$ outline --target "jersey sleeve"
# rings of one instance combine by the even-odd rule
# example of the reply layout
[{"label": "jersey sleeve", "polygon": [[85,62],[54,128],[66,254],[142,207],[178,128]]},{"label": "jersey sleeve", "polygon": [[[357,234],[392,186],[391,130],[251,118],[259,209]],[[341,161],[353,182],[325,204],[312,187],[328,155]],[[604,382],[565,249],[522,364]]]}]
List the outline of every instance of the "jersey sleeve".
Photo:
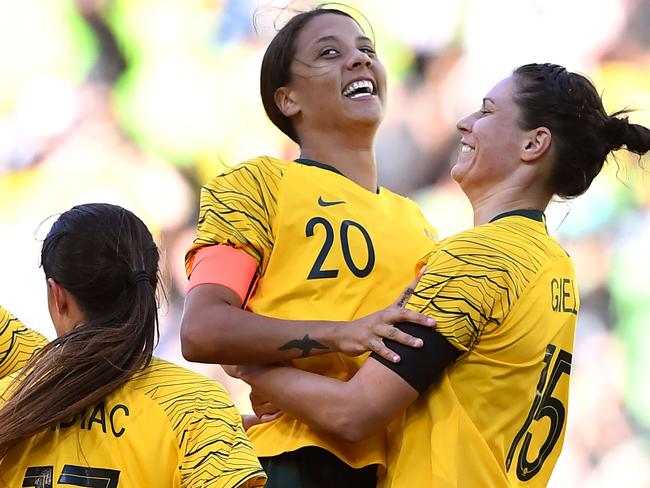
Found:
[{"label": "jersey sleeve", "polygon": [[192,418],[185,422],[181,448],[183,459],[181,466],[182,488],[205,487],[224,488],[245,487],[249,488],[265,486],[266,476],[243,428],[240,415],[227,393],[217,382],[206,381],[201,392],[201,400],[194,405]]},{"label": "jersey sleeve", "polygon": [[241,164],[204,185],[201,191],[197,231],[192,244],[185,257],[186,274],[191,273],[195,253],[202,247],[221,244],[229,245],[246,252],[257,261],[260,273],[264,273],[273,245],[273,231],[272,224],[275,218],[277,205],[277,196],[283,169],[282,165],[267,158],[259,158]]},{"label": "jersey sleeve", "polygon": [[7,376],[23,367],[35,352],[44,346],[48,342],[46,338],[39,333],[28,328],[5,309],[0,306],[0,378]]},{"label": "jersey sleeve", "polygon": [[420,280],[407,306],[436,320],[436,330],[462,352],[468,352],[477,344],[486,327],[499,325],[506,315],[517,294],[517,277],[513,275],[513,264],[506,254],[493,245],[494,243],[477,233],[464,233],[442,242],[427,258],[427,270]]}]

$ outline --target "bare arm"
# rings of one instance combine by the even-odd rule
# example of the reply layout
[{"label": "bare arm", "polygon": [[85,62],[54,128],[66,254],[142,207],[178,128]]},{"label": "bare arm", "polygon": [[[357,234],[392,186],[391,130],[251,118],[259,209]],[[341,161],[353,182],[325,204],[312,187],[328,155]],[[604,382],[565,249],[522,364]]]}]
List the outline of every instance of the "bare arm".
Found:
[{"label": "bare arm", "polygon": [[338,350],[334,339],[341,323],[322,321],[292,321],[276,319],[255,314],[241,309],[241,300],[237,294],[225,286],[206,284],[192,289],[186,297],[183,315],[181,322],[181,340],[183,355],[187,360],[210,363],[231,364],[259,364],[289,360]]},{"label": "bare arm", "polygon": [[353,442],[358,441],[382,429],[398,414],[417,398],[418,392],[397,374],[373,359],[369,359],[351,380],[346,382],[285,366],[258,366],[244,372],[241,377],[257,391],[270,398],[277,407],[313,427]]},{"label": "bare arm", "polygon": [[[313,427],[349,441],[358,441],[382,429],[399,413],[417,398],[418,392],[397,374],[373,359],[369,359],[351,380],[346,382],[284,366],[263,366],[251,368],[242,368],[241,378],[252,386],[255,390],[268,397],[277,407]],[[281,388],[281,395],[276,388]]]},{"label": "bare arm", "polygon": [[384,345],[382,339],[387,338],[414,347],[422,347],[422,340],[405,333],[392,326],[395,322],[408,321],[431,327],[435,322],[421,314],[403,308],[405,294],[412,292],[415,280],[393,305],[366,317],[350,322],[282,320],[259,315],[241,309],[242,305],[240,296],[225,286],[206,284],[195,287],[186,296],[183,316],[181,322],[181,343],[184,357],[191,361],[222,364],[267,364],[332,352],[343,352],[350,355],[357,355],[371,349],[390,361],[399,361],[399,356]]},{"label": "bare arm", "polygon": [[[422,328],[418,331],[425,337],[425,347],[421,349],[407,349],[393,343],[389,346],[403,349],[404,360],[399,364],[390,363],[376,356],[369,358],[353,378],[346,382],[283,366],[238,367],[227,372],[237,375],[252,386],[255,391],[269,400],[273,405],[312,426],[349,441],[358,441],[384,428],[394,417],[411,403],[437,379],[445,368],[458,356],[458,352],[439,332]],[[400,324],[399,327],[418,330],[416,326],[409,324]]]}]

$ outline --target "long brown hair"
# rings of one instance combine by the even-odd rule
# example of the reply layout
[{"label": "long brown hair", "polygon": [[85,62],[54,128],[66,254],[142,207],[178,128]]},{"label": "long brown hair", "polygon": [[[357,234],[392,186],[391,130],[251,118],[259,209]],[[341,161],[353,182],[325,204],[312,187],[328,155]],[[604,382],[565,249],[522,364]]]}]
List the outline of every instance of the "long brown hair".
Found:
[{"label": "long brown hair", "polygon": [[142,221],[131,212],[118,206],[106,204],[87,204],[74,207],[60,215],[44,240],[41,253],[41,262],[46,278],[51,278],[62,286],[74,297],[84,316],[83,322],[48,344],[34,355],[8,388],[8,400],[0,410],[0,459],[17,443],[72,416],[100,400],[128,380],[131,375],[149,364],[158,336],[157,296],[159,252],[150,232]]}]

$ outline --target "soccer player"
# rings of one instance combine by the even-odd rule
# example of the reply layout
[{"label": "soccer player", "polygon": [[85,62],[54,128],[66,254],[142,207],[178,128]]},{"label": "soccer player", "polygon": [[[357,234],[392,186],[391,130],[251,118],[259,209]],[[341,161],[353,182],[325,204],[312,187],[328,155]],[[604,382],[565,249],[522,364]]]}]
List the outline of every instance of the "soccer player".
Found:
[{"label": "soccer player", "polygon": [[[413,202],[377,186],[373,141],[384,112],[386,75],[373,43],[350,15],[338,10],[323,8],[297,14],[278,32],[266,50],[261,67],[261,95],[266,112],[275,125],[300,146],[300,159],[288,161],[266,156],[248,160],[210,181],[202,188],[198,231],[185,260],[190,280],[182,321],[181,340],[186,360],[224,364],[244,364],[289,361],[296,367],[343,380],[351,378],[361,363],[359,355],[371,349],[391,361],[400,360],[395,353],[384,346],[382,339],[391,338],[417,348],[422,342],[390,326],[404,319],[431,326],[425,317],[391,303],[396,291],[415,278],[417,259],[431,247],[436,234]],[[334,478],[340,486],[376,486],[376,465],[385,465],[385,436],[382,432],[358,442],[349,442],[326,435],[287,415],[247,431],[269,477],[268,486],[280,488],[330,486]]]},{"label": "soccer player", "polygon": [[623,111],[608,116],[593,84],[586,78],[554,64],[531,64],[520,67],[490,90],[478,110],[457,122],[462,137],[459,158],[450,173],[473,205],[475,227],[445,239],[428,255],[426,270],[407,306],[437,319],[436,331],[400,323],[399,328],[424,338],[424,349],[414,349],[390,344],[403,358],[395,364],[373,354],[350,381],[329,378],[283,366],[228,367],[278,407],[321,430],[353,441],[383,430],[389,423],[388,466],[380,487],[469,487],[546,486],[564,439],[573,344],[579,301],[572,260],[546,230],[544,211],[553,195],[569,198],[585,193],[611,151],[624,147],[640,155],[650,150],[650,129],[629,122]]},{"label": "soccer player", "polygon": [[158,283],[159,252],[147,227],[134,214],[120,207],[106,204],[88,204],[75,207],[59,216],[43,243],[41,261],[47,282],[48,307],[58,337],[37,352],[19,373],[0,380],[0,486],[46,488],[60,485],[122,487],[263,487],[265,476],[242,427],[239,415],[224,389],[215,381],[152,356],[158,325],[156,292]]},{"label": "soccer player", "polygon": [[24,326],[25,325],[0,305],[0,378],[7,376],[23,367],[35,351],[41,348],[47,343],[47,339],[39,333]]}]

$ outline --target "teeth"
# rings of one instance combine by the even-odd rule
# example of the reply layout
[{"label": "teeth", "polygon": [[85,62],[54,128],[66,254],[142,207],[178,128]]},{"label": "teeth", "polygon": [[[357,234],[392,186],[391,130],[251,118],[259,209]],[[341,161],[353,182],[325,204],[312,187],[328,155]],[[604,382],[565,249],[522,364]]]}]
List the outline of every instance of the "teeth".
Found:
[{"label": "teeth", "polygon": [[347,97],[351,95],[358,90],[364,90],[360,93],[356,93],[350,98],[355,98],[359,96],[375,93],[373,82],[369,80],[360,80],[350,83],[343,91],[343,95]]},{"label": "teeth", "polygon": [[471,146],[464,144],[462,144],[461,147],[461,153],[467,153],[473,151],[473,149]]}]

